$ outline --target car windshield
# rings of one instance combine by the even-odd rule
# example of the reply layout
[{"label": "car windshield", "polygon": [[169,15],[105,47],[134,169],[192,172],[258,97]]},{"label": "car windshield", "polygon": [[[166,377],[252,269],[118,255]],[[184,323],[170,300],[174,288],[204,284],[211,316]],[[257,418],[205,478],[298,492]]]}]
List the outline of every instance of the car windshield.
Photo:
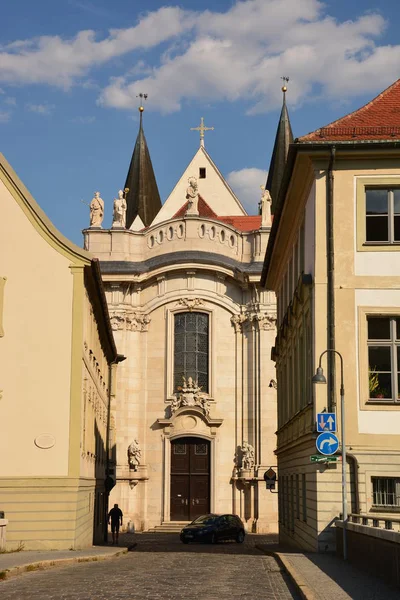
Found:
[{"label": "car windshield", "polygon": [[202,524],[207,525],[216,523],[219,518],[219,516],[215,515],[204,515],[200,517],[199,517],[193,521],[193,524]]}]

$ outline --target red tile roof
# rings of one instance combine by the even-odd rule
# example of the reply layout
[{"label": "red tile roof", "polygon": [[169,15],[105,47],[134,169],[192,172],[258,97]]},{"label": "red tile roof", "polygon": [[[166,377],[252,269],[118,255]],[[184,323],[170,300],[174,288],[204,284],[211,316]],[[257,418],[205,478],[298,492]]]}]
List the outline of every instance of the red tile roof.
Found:
[{"label": "red tile roof", "polygon": [[[214,211],[210,207],[204,199],[199,195],[198,208],[200,218],[201,217],[214,219],[218,219],[218,217]],[[178,218],[184,216],[187,210],[188,206],[188,202],[186,202],[175,214],[173,218]]]},{"label": "red tile roof", "polygon": [[400,79],[399,79],[375,98],[362,107],[351,113],[333,122],[302,137],[298,138],[298,142],[311,142],[344,141],[350,140],[359,141],[400,139]]},{"label": "red tile roof", "polygon": [[233,227],[242,232],[246,232],[256,230],[261,227],[261,214],[256,216],[221,216],[217,217],[218,220],[223,222]]},{"label": "red tile roof", "polygon": [[[239,231],[244,232],[252,231],[261,228],[261,215],[253,216],[218,216],[211,208],[203,198],[199,195],[198,209],[200,217],[213,219],[224,223],[233,227]],[[174,218],[184,217],[188,206],[188,201],[175,213]]]}]

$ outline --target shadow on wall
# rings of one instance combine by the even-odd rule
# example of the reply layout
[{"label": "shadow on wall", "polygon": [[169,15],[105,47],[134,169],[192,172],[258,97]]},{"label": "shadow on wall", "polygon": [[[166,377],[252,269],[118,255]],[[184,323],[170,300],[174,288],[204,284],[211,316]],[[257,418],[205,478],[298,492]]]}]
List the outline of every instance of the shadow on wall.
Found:
[{"label": "shadow on wall", "polygon": [[107,519],[109,508],[109,495],[112,488],[115,484],[116,454],[116,446],[112,439],[107,458],[107,449],[95,421],[94,427],[95,447],[95,482],[94,499],[93,522],[93,544],[100,544],[108,541],[108,526]]}]

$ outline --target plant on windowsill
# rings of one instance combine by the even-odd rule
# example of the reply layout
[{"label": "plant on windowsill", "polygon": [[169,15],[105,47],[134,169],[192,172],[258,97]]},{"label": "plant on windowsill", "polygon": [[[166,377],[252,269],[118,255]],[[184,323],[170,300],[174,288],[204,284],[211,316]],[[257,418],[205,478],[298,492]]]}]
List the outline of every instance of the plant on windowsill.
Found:
[{"label": "plant on windowsill", "polygon": [[385,397],[384,390],[380,387],[379,380],[379,376],[375,369],[369,370],[369,398],[374,399],[381,399]]}]

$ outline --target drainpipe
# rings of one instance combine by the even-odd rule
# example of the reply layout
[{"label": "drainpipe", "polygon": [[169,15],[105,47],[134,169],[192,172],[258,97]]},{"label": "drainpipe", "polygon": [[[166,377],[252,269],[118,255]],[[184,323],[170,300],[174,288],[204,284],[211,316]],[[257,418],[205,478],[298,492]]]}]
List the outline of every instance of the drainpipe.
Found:
[{"label": "drainpipe", "polygon": [[[333,145],[330,150],[330,159],[328,169],[326,186],[327,196],[326,202],[327,204],[326,208],[327,250],[327,347],[331,350],[335,350],[335,308],[334,285],[334,208],[333,200],[334,194],[334,179],[333,172],[336,149]],[[336,406],[335,385],[335,353],[328,351],[328,412],[334,412]]]},{"label": "drainpipe", "polygon": [[357,459],[355,455],[348,452],[346,452],[347,461],[350,465],[350,469],[352,467],[353,472],[354,490],[354,511],[356,514],[360,514],[360,507],[359,484],[359,464]]}]

